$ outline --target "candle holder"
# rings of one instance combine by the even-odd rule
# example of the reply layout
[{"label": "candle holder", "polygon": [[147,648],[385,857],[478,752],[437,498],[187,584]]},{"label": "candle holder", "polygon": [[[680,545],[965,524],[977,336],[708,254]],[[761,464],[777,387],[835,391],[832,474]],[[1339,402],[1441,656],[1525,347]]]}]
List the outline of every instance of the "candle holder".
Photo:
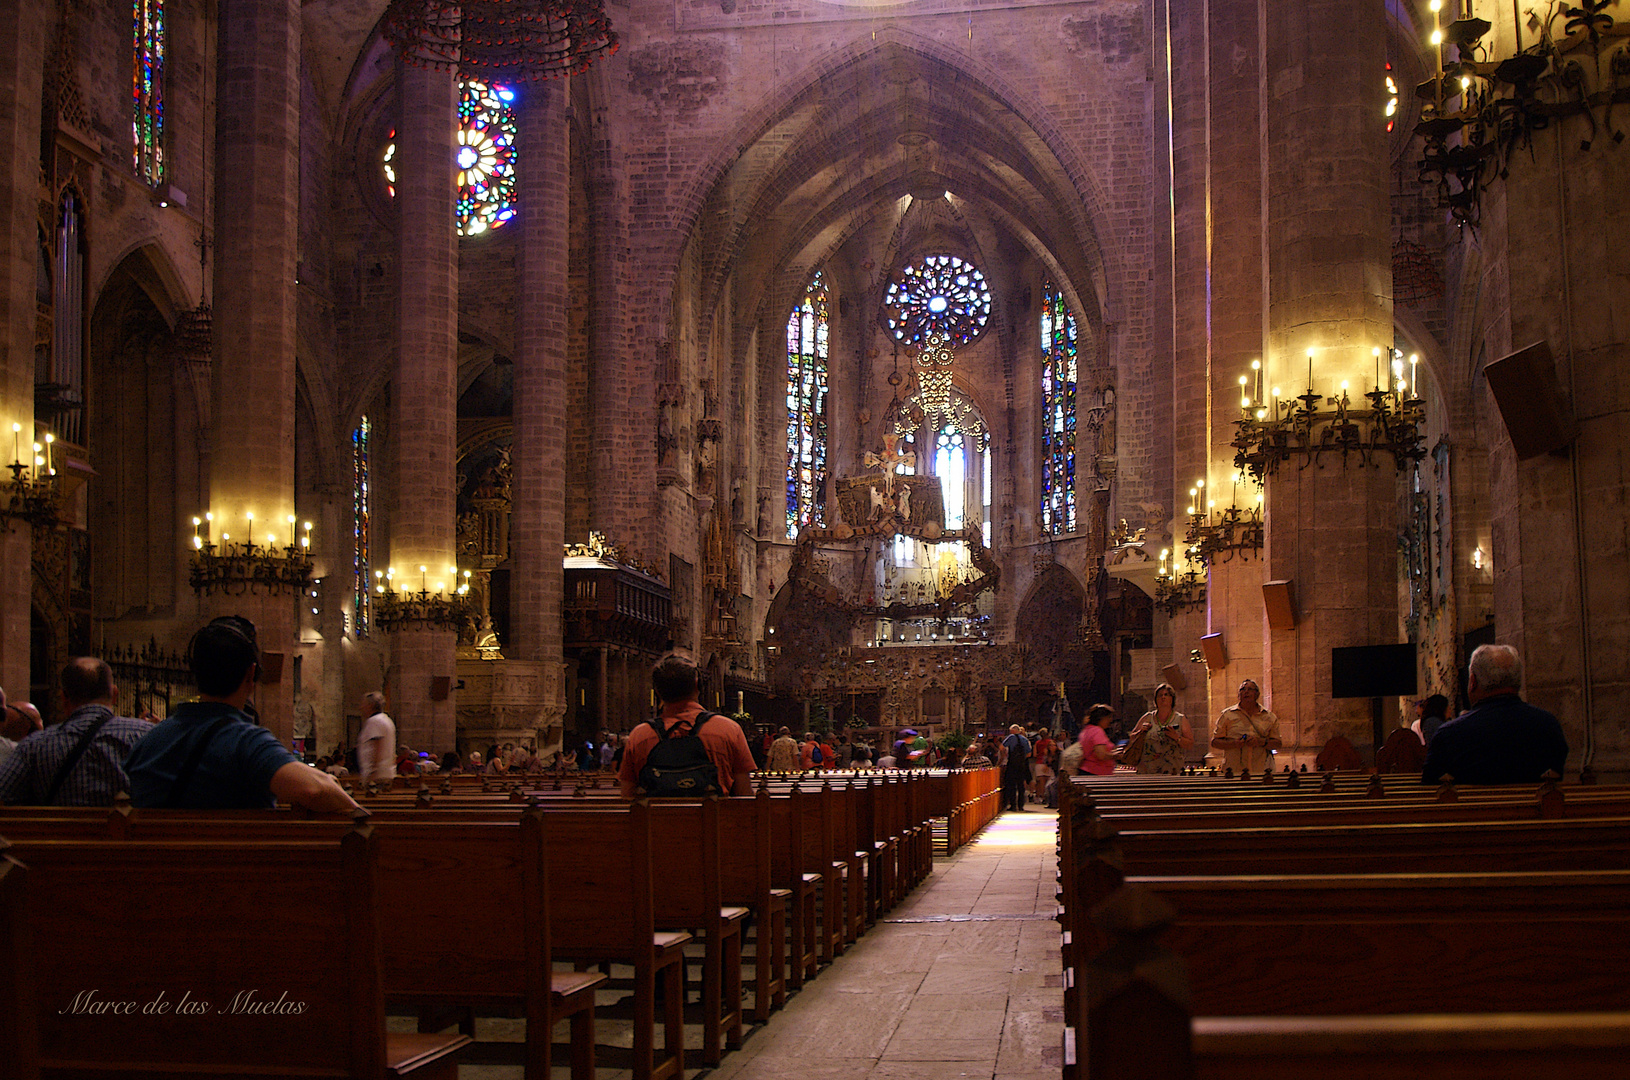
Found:
[{"label": "candle holder", "polygon": [[1188,568],[1174,576],[1169,570],[1162,570],[1156,579],[1156,594],[1154,604],[1169,615],[1174,615],[1181,611],[1202,606],[1206,603],[1207,586],[1206,579],[1192,561]]},{"label": "candle holder", "polygon": [[11,479],[0,483],[0,516],[26,521],[35,528],[47,528],[57,524],[61,493],[60,479],[56,472],[39,466],[30,466],[19,460],[15,460],[7,467],[12,473]]},{"label": "candle holder", "polygon": [[1324,467],[1324,455],[1339,453],[1344,468],[1354,459],[1360,467],[1379,467],[1381,457],[1390,456],[1399,472],[1425,457],[1421,428],[1425,418],[1424,402],[1414,390],[1384,389],[1379,386],[1361,396],[1369,402],[1369,407],[1355,406],[1343,385],[1340,397],[1325,398],[1309,388],[1305,394],[1288,400],[1273,399],[1272,403],[1242,404],[1242,415],[1234,422],[1239,429],[1232,443],[1236,451],[1235,466],[1250,473],[1259,483],[1276,472],[1281,464],[1296,456],[1302,459],[1299,470],[1314,464]]},{"label": "candle holder", "polygon": [[1219,561],[1228,561],[1236,555],[1249,557],[1264,546],[1263,508],[1259,505],[1247,510],[1231,506],[1219,512],[1191,513],[1186,537],[1191,557],[1209,567]]},{"label": "candle holder", "polygon": [[293,544],[280,548],[270,543],[258,545],[252,541],[236,542],[224,541],[220,546],[195,536],[195,549],[189,563],[189,581],[199,595],[263,595],[298,594],[307,588],[313,568],[309,548]]},{"label": "candle holder", "polygon": [[460,630],[477,622],[475,607],[468,594],[468,586],[462,586],[454,593],[431,592],[427,589],[398,591],[391,585],[378,586],[373,598],[372,610],[376,625],[387,633],[413,629]]}]

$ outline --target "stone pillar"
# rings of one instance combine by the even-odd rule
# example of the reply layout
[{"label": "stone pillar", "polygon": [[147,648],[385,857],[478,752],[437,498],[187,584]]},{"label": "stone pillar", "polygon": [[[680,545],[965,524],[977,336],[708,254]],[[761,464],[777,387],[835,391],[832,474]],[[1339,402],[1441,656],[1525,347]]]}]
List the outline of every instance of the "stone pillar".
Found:
[{"label": "stone pillar", "polygon": [[[1219,510],[1235,504],[1248,511],[1255,504],[1255,485],[1232,483],[1239,375],[1248,372],[1251,360],[1265,358],[1265,254],[1263,121],[1264,104],[1262,10],[1257,0],[1209,0],[1207,29],[1207,279],[1209,283],[1206,393],[1209,405],[1207,491],[1196,509],[1203,512],[1214,498]],[[1265,640],[1260,584],[1267,576],[1261,549],[1212,563],[1208,590],[1209,630],[1222,631],[1230,664],[1208,680],[1207,731],[1221,710],[1237,701],[1237,687],[1245,677],[1263,681]],[[1197,477],[1189,477],[1179,488],[1184,495]]]},{"label": "stone pillar", "polygon": [[[570,202],[566,83],[550,82],[527,85],[517,114],[520,156],[520,294],[514,363],[514,473],[511,524],[511,623],[515,657],[537,665],[542,693],[535,722],[541,745],[557,740],[566,714],[562,620],[566,496],[568,241],[567,219],[560,210]],[[597,468],[596,489],[620,486],[609,471]]]},{"label": "stone pillar", "polygon": [[586,184],[592,224],[592,307],[590,344],[592,423],[591,466],[595,480],[591,500],[590,528],[604,533],[611,542],[643,547],[632,533],[638,519],[643,515],[655,483],[656,400],[654,394],[658,356],[653,353],[636,356],[629,309],[625,301],[623,275],[630,247],[626,208],[628,179],[618,180],[626,164],[611,142],[617,129],[602,112],[595,117],[595,129],[601,133],[586,158]]},{"label": "stone pillar", "polygon": [[[1532,134],[1533,152],[1514,155],[1506,182],[1494,185],[1483,199],[1484,264],[1504,271],[1487,274],[1482,287],[1490,293],[1480,334],[1488,362],[1543,340],[1549,345],[1561,394],[1579,426],[1579,437],[1564,452],[1518,461],[1507,427],[1534,421],[1501,413],[1490,395],[1487,403],[1495,626],[1498,641],[1516,647],[1525,661],[1525,698],[1557,714],[1570,744],[1569,773],[1588,763],[1599,773],[1617,776],[1630,770],[1630,662],[1623,644],[1630,632],[1630,578],[1626,574],[1626,490],[1630,488],[1630,393],[1622,376],[1630,364],[1630,330],[1623,315],[1630,254],[1625,248],[1625,200],[1604,195],[1630,189],[1630,167],[1601,129],[1587,150],[1592,121],[1577,115]],[[1471,392],[1489,393],[1478,378]]]},{"label": "stone pillar", "polygon": [[[22,0],[0,22],[0,186],[0,303],[4,304],[0,342],[0,439],[5,439],[3,465],[13,461],[12,423],[22,425],[19,458],[27,463],[33,428],[33,412],[36,251],[41,101],[49,6],[42,0]],[[0,526],[0,683],[15,700],[27,700],[30,677],[31,528],[7,518]]]},{"label": "stone pillar", "polygon": [[[1381,0],[1311,0],[1297,5],[1267,4],[1265,41],[1268,343],[1263,387],[1280,384],[1290,395],[1305,392],[1309,348],[1314,350],[1314,391],[1326,395],[1346,379],[1356,400],[1372,383],[1372,349],[1393,343],[1388,172],[1384,126],[1385,12]],[[1312,757],[1332,735],[1343,734],[1362,750],[1371,743],[1370,703],[1330,698],[1331,648],[1398,641],[1395,476],[1390,457],[1371,470],[1327,458],[1321,467],[1290,462],[1267,482],[1267,579],[1293,581],[1299,618],[1296,629],[1268,632],[1264,697],[1282,721],[1286,764]],[[1229,416],[1226,403],[1218,402],[1219,416]],[[1264,623],[1241,628],[1241,638]]]},{"label": "stone pillar", "polygon": [[[299,0],[223,0],[220,7],[215,175],[214,351],[208,496],[215,540],[278,537],[279,547],[288,543],[287,516],[294,513],[296,306],[300,140],[300,68],[301,24]],[[280,678],[259,688],[254,700],[263,723],[286,743],[292,734],[292,665],[298,629],[296,594],[201,597],[204,617],[238,613],[255,621],[262,652],[281,655]],[[269,654],[268,672],[278,666]]]},{"label": "stone pillar", "polygon": [[[398,301],[399,346],[391,384],[394,510],[389,520],[388,557],[399,590],[455,590],[455,471],[458,298],[458,257],[455,212],[456,78],[449,72],[398,62],[396,74],[399,114],[397,125]],[[439,754],[455,747],[455,704],[449,694],[433,701],[433,687],[437,679],[454,679],[456,630],[412,624],[390,635],[389,701],[400,744]]]}]

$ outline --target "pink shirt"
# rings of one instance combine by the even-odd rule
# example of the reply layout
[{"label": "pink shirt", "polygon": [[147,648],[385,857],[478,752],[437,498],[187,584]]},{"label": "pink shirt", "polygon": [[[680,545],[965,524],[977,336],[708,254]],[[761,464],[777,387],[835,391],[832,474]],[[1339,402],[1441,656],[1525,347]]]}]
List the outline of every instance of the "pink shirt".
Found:
[{"label": "pink shirt", "polygon": [[1102,728],[1095,724],[1087,724],[1082,730],[1079,739],[1083,752],[1081,767],[1083,772],[1100,775],[1112,774],[1116,765],[1113,760],[1100,760],[1093,754],[1094,746],[1104,746],[1113,749],[1113,744]]}]

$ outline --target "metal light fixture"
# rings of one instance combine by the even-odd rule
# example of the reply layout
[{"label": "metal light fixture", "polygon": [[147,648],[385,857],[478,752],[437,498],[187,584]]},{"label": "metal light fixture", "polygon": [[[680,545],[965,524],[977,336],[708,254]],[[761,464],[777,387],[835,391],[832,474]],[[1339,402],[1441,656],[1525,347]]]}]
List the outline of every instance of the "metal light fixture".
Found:
[{"label": "metal light fixture", "polygon": [[[1503,178],[1511,150],[1528,142],[1532,132],[1581,114],[1590,120],[1590,134],[1581,140],[1581,148],[1588,150],[1597,132],[1605,131],[1616,145],[1624,139],[1624,131],[1615,125],[1614,106],[1630,103],[1630,53],[1625,34],[1603,10],[1618,0],[1584,0],[1550,5],[1532,45],[1506,58],[1489,59],[1481,43],[1492,27],[1488,21],[1467,14],[1445,26],[1440,25],[1441,0],[1432,0],[1434,74],[1416,88],[1416,96],[1424,101],[1423,118],[1414,130],[1426,140],[1419,178],[1438,187],[1440,201],[1460,225],[1478,225],[1481,193],[1494,178]],[[1444,63],[1444,45],[1455,46],[1455,62]],[[1554,32],[1559,18],[1562,22],[1560,37]]]},{"label": "metal light fixture", "polygon": [[372,600],[373,616],[377,625],[387,633],[414,628],[450,630],[458,630],[475,621],[476,611],[470,598],[469,571],[464,571],[461,584],[457,567],[448,567],[456,588],[445,590],[443,582],[437,582],[435,591],[431,592],[427,568],[420,565],[421,589],[416,591],[406,588],[398,592],[394,582],[394,568],[388,574],[376,571],[376,590]]},{"label": "metal light fixture", "polygon": [[1225,562],[1238,554],[1245,557],[1262,548],[1264,544],[1262,493],[1258,491],[1253,505],[1243,509],[1237,505],[1237,487],[1244,474],[1237,471],[1233,476],[1234,500],[1231,505],[1218,511],[1213,500],[1207,500],[1203,479],[1190,489],[1189,522],[1185,539],[1192,558],[1208,567],[1220,559]]},{"label": "metal light fixture", "polygon": [[218,546],[202,530],[214,521],[213,514],[193,518],[195,534],[192,540],[193,553],[189,562],[189,582],[199,595],[302,594],[308,587],[313,566],[310,550],[310,522],[305,522],[304,535],[296,536],[294,515],[288,516],[289,544],[278,546],[275,536],[268,534],[265,544],[255,544],[252,533],[254,518],[249,516],[251,535],[243,541],[233,542],[225,532]]},{"label": "metal light fixture", "polygon": [[571,76],[617,51],[620,41],[606,14],[603,0],[392,0],[381,22],[381,32],[409,64],[457,72],[467,77],[501,82],[532,81]]},{"label": "metal light fixture", "polygon": [[0,484],[0,516],[27,521],[37,529],[57,523],[62,487],[53,461],[55,437],[48,433],[44,442],[32,442],[30,462],[22,461],[20,448],[21,424],[15,422],[12,426],[14,437],[14,460],[8,467],[13,478]]},{"label": "metal light fixture", "polygon": [[1159,569],[1156,580],[1156,592],[1154,604],[1169,615],[1174,615],[1180,611],[1203,606],[1206,602],[1207,580],[1194,553],[1190,549],[1188,563],[1183,571],[1175,573],[1175,566],[1168,563],[1171,552],[1163,549],[1160,556]]},{"label": "metal light fixture", "polygon": [[1399,471],[1425,456],[1421,430],[1426,411],[1414,377],[1418,357],[1410,357],[1410,379],[1404,379],[1402,353],[1390,349],[1390,382],[1385,388],[1379,383],[1381,349],[1376,348],[1376,387],[1360,396],[1368,408],[1353,402],[1345,381],[1327,398],[1313,391],[1313,349],[1308,349],[1308,387],[1304,395],[1282,400],[1276,386],[1267,401],[1263,399],[1260,367],[1256,375],[1254,401],[1248,376],[1241,376],[1241,415],[1235,422],[1239,430],[1232,444],[1236,450],[1235,465],[1260,482],[1277,471],[1279,465],[1294,456],[1304,458],[1299,468],[1322,463],[1322,455],[1340,453],[1344,467],[1353,456],[1360,466],[1378,467],[1381,456],[1390,455]]}]

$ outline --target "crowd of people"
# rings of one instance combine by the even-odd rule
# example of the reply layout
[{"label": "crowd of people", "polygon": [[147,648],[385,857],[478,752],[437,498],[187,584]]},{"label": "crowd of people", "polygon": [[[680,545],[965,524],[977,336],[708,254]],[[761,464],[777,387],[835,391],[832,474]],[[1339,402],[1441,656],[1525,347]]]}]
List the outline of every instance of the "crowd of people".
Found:
[{"label": "crowd of people", "polygon": [[[269,807],[281,801],[319,811],[360,809],[336,780],[353,774],[365,783],[452,772],[488,775],[607,771],[616,774],[626,795],[640,794],[653,774],[651,763],[679,752],[657,746],[697,736],[695,754],[711,760],[710,784],[722,794],[748,794],[751,772],[923,767],[1000,769],[1003,809],[1023,812],[1031,802],[1055,806],[1058,776],[1108,774],[1123,766],[1144,773],[1178,773],[1189,760],[1196,736],[1169,683],[1155,687],[1152,707],[1130,726],[1124,743],[1110,734],[1118,718],[1111,705],[1093,705],[1077,725],[1061,693],[1051,724],[1012,725],[1004,735],[977,735],[964,748],[951,738],[937,744],[912,728],[902,729],[892,744],[874,745],[847,732],[794,734],[785,726],[750,739],[740,722],[701,706],[697,668],[688,658],[666,656],[653,671],[653,685],[662,701],[662,713],[625,734],[609,732],[544,756],[528,743],[505,742],[461,756],[401,746],[382,693],[365,695],[357,745],[306,764],[259,724],[252,701],[261,666],[254,625],[231,615],[199,629],[186,650],[199,693],[160,722],[117,715],[119,692],[109,665],[96,657],[75,657],[60,673],[63,720],[46,728],[34,706],[0,699],[0,804],[107,806],[122,791],[139,807]],[[1514,648],[1488,644],[1469,658],[1467,711],[1450,720],[1447,697],[1435,694],[1417,701],[1413,737],[1422,740],[1424,782],[1509,783],[1537,781],[1546,771],[1563,772],[1569,748],[1557,718],[1520,700],[1523,666]],[[1279,717],[1262,703],[1262,687],[1247,678],[1239,684],[1236,703],[1220,711],[1208,744],[1219,767],[1260,774],[1283,746]]]}]

